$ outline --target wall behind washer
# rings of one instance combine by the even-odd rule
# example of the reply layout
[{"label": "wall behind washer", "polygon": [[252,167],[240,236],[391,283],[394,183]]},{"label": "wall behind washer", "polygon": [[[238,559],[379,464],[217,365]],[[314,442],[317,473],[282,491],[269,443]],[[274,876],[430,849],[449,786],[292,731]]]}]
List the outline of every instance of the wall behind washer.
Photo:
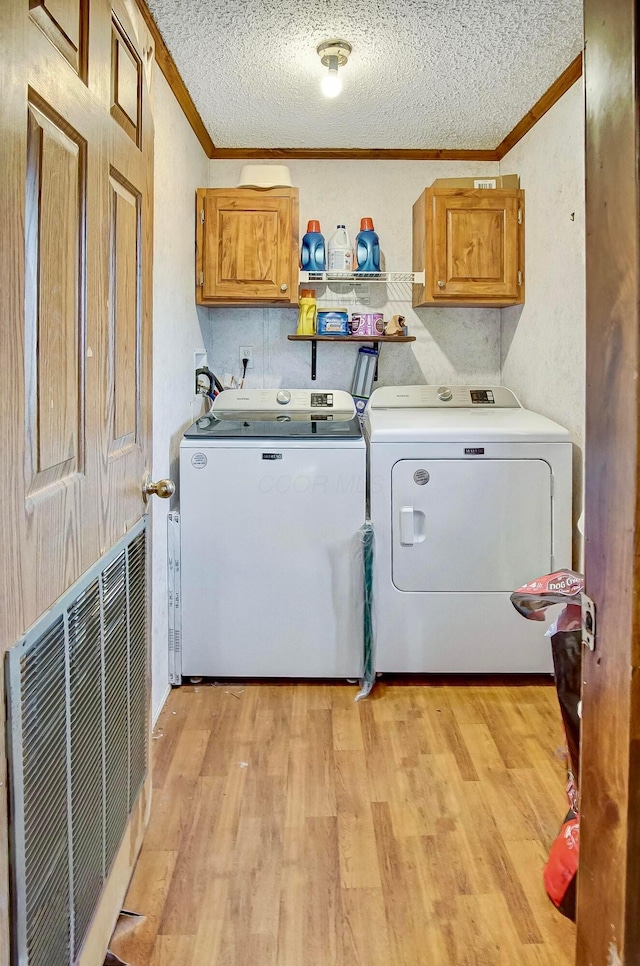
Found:
[{"label": "wall behind washer", "polygon": [[[178,448],[182,433],[192,420],[194,377],[194,351],[203,345],[194,295],[195,190],[208,182],[208,161],[162,73],[156,68],[154,98],[155,149],[154,175],[153,380],[153,433],[152,474],[154,481],[167,476],[178,482]],[[168,689],[167,544],[167,517],[170,502],[153,498],[152,505],[152,705],[154,721],[162,706]]]},{"label": "wall behind washer", "polygon": [[[574,522],[582,510],[583,453],[585,425],[585,221],[584,174],[584,96],[580,79],[500,162],[501,173],[518,172],[526,195],[526,305],[501,310],[501,359],[503,384],[515,390],[524,405],[557,421],[570,430],[574,443]],[[580,546],[577,538],[574,542],[575,565],[580,566]]]},{"label": "wall behind washer", "polygon": [[[498,163],[314,160],[292,160],[288,162],[293,182],[300,190],[300,238],[304,233],[308,219],[319,219],[327,240],[338,222],[345,222],[354,240],[363,216],[373,217],[388,271],[411,270],[412,206],[425,187],[438,177],[460,177],[498,173]],[[416,343],[382,347],[378,384],[500,382],[500,312],[496,309],[412,309],[409,285],[393,287],[391,302],[380,309],[388,319],[395,313],[403,314]],[[211,367],[219,374],[239,371],[239,346],[253,345],[255,367],[249,371],[246,386],[255,388],[310,387],[310,344],[289,342],[286,335],[296,331],[297,309],[210,309],[203,324],[203,333]],[[350,389],[357,346],[327,343],[319,345],[317,387]],[[208,184],[212,187],[236,186],[243,160],[214,160],[210,162]],[[331,303],[340,305],[339,296]]]}]

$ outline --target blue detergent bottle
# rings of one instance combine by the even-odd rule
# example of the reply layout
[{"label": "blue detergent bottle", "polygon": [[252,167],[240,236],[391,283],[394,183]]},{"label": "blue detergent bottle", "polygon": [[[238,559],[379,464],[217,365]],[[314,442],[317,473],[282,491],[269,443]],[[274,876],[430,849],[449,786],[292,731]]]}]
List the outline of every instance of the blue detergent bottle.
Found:
[{"label": "blue detergent bottle", "polygon": [[357,272],[380,272],[380,255],[379,238],[377,234],[374,230],[373,220],[370,218],[361,218],[361,229],[356,238],[356,250]]},{"label": "blue detergent bottle", "polygon": [[316,272],[321,272],[325,271],[326,264],[325,249],[325,240],[320,229],[320,222],[316,220],[309,220],[307,227],[307,232],[302,239],[301,252],[301,268],[303,271]]}]

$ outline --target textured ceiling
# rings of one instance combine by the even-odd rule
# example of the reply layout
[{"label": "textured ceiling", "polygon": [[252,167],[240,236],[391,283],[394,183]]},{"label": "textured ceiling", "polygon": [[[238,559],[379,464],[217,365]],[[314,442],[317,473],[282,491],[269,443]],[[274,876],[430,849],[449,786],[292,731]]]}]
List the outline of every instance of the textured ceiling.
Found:
[{"label": "textured ceiling", "polygon": [[[582,0],[354,0],[193,0],[148,0],[148,5],[216,147],[494,148],[579,53],[582,45]],[[325,72],[315,51],[318,42],[338,36],[353,44],[353,54],[343,71],[344,93],[330,101],[321,94],[319,81]]]}]

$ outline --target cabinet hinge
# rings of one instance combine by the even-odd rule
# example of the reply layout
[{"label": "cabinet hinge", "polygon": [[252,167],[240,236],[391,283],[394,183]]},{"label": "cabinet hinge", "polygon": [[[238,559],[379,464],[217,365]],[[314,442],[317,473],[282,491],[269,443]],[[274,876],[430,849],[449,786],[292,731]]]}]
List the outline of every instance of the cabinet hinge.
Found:
[{"label": "cabinet hinge", "polygon": [[518,207],[517,220],[518,224],[521,225],[523,221],[522,213],[522,209]]},{"label": "cabinet hinge", "polygon": [[204,273],[202,270],[199,274],[199,285],[202,286],[204,285]]},{"label": "cabinet hinge", "polygon": [[518,270],[517,276],[518,282],[518,286],[522,287],[522,271],[520,270]]},{"label": "cabinet hinge", "polygon": [[583,592],[581,596],[582,616],[582,636],[583,644],[592,651],[595,651],[596,641],[596,610],[594,601]]},{"label": "cabinet hinge", "polygon": [[203,208],[200,212],[200,220],[204,225],[205,217],[205,212]]}]

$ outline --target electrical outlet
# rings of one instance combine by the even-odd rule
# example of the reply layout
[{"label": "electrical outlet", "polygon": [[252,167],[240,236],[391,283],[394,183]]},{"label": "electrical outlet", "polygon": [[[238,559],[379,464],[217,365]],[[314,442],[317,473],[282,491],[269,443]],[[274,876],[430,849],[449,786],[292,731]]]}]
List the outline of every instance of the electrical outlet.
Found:
[{"label": "electrical outlet", "polygon": [[253,346],[241,346],[239,349],[240,371],[242,374],[243,364],[243,359],[248,358],[247,370],[254,368],[253,357]]}]

